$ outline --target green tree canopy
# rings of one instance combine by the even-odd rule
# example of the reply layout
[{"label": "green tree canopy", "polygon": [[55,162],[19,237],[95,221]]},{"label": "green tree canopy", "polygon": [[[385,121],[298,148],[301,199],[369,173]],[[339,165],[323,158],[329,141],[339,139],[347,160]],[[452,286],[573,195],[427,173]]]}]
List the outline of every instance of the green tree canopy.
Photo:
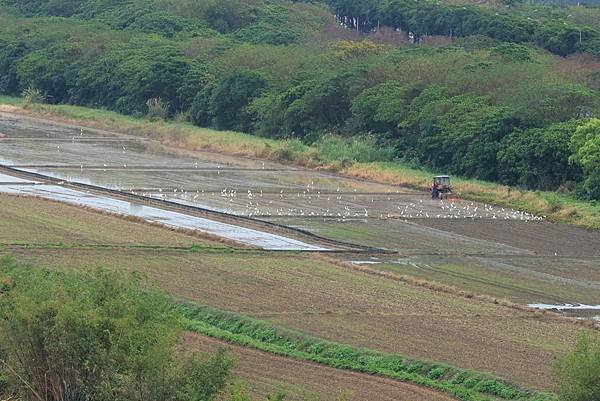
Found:
[{"label": "green tree canopy", "polygon": [[539,128],[515,131],[505,138],[498,153],[498,166],[501,180],[507,184],[547,190],[557,188],[561,183],[576,182],[581,179],[581,171],[579,167],[569,162],[571,138],[577,127],[577,121],[556,124],[545,128]]},{"label": "green tree canopy", "polygon": [[581,166],[584,178],[583,183],[583,192],[585,196],[594,199],[600,199],[600,119],[592,119],[578,127],[571,141],[571,146],[573,153],[571,161]]},{"label": "green tree canopy", "polygon": [[254,98],[258,97],[266,85],[264,78],[259,74],[255,72],[247,70],[241,70],[225,77],[215,86],[211,99],[211,111],[217,128],[226,130],[249,131],[252,123],[250,115],[246,110],[246,108]]}]

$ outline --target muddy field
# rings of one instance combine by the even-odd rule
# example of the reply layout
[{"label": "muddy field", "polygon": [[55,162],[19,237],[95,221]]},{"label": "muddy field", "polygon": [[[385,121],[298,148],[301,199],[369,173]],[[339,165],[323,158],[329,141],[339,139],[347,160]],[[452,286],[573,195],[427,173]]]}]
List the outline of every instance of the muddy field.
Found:
[{"label": "muddy field", "polygon": [[530,250],[539,255],[545,255],[586,258],[600,258],[600,233],[559,224],[553,224],[542,222],[501,221],[492,223],[488,221],[468,222],[461,220],[450,222],[424,219],[417,222],[419,224],[462,235]]},{"label": "muddy field", "polygon": [[[392,255],[342,254],[335,256],[351,265],[369,264],[373,270],[433,280],[465,290],[509,299],[522,303],[600,303],[600,233],[545,222],[543,217],[485,204],[431,200],[427,193],[252,160],[210,154],[180,155],[149,140],[72,127],[66,127],[0,114],[0,162],[66,180],[93,184],[158,199],[163,199],[268,221],[306,230],[328,238],[391,250]],[[162,287],[182,297],[267,320],[341,342],[432,359],[461,367],[489,371],[537,388],[550,386],[549,364],[571,346],[579,329],[575,325],[535,314],[389,280],[314,257],[300,258],[296,255],[197,255],[173,251],[73,249],[37,250],[17,248],[12,251],[24,261],[59,267],[125,266],[145,272]]]},{"label": "muddy field", "polygon": [[303,219],[314,217],[331,217],[343,220],[361,220],[399,218],[480,219],[534,221],[542,218],[513,210],[469,202],[459,203],[432,200],[424,193],[404,188],[345,178],[330,174],[309,171],[255,161],[249,163],[248,159],[228,158],[224,164],[223,157],[198,153],[195,158],[169,154],[168,150],[153,142],[120,135],[107,140],[108,133],[90,132],[78,129],[36,124],[30,120],[12,118],[0,113],[0,132],[4,133],[0,161],[27,170],[65,179],[97,185],[180,202],[214,208],[236,214],[265,218],[292,217]]}]

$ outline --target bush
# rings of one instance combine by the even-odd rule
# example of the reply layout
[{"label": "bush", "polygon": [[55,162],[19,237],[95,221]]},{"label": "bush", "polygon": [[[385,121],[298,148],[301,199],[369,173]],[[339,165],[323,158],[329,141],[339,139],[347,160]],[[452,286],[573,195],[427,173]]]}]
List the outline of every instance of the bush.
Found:
[{"label": "bush", "polygon": [[28,105],[29,104],[38,104],[46,102],[47,98],[38,88],[29,87],[22,92],[22,96],[24,104]]},{"label": "bush", "polygon": [[164,102],[160,97],[158,98],[152,98],[147,100],[146,105],[148,109],[147,113],[147,117],[153,120],[160,119],[164,119],[168,116],[169,107],[168,103]]},{"label": "bush", "polygon": [[246,70],[242,70],[225,77],[221,80],[212,93],[211,104],[212,102],[211,110],[214,120],[215,127],[219,129],[247,132],[251,130],[251,118],[246,109],[253,99],[259,96],[266,85],[264,78],[257,72]]},{"label": "bush", "polygon": [[180,401],[188,400],[205,401],[212,400],[224,387],[231,363],[221,350],[208,361],[201,360],[195,355],[183,355],[178,349],[179,316],[168,297],[140,290],[137,280],[103,270],[86,273],[64,273],[15,267],[3,259],[0,263],[0,277],[11,277],[0,290],[0,376],[5,378],[7,391],[22,400],[73,401],[77,400]]},{"label": "bush", "polygon": [[343,166],[350,163],[359,162],[392,161],[394,154],[394,149],[387,147],[378,146],[373,136],[346,138],[333,135],[327,135],[316,143],[318,154],[318,158],[322,161],[333,163],[339,163]]},{"label": "bush", "polygon": [[570,159],[571,162],[581,166],[584,178],[582,186],[582,195],[589,199],[600,200],[600,119],[592,119],[587,122],[576,129],[575,133],[571,139],[571,148],[573,153]]},{"label": "bush", "polygon": [[507,61],[514,62],[527,62],[531,60],[530,50],[525,46],[517,44],[511,43],[503,43],[499,45],[494,47],[490,50],[490,54],[494,56],[499,57]]},{"label": "bush", "polygon": [[600,338],[597,334],[593,334],[588,332],[583,332],[578,341],[574,351],[559,362],[556,366],[555,372],[557,384],[557,391],[561,401],[600,401]]},{"label": "bush", "polygon": [[581,180],[581,168],[569,162],[571,136],[578,126],[576,120],[552,125],[544,128],[537,128],[524,131],[516,131],[504,138],[497,155],[500,180],[510,185],[517,185],[525,187],[546,190],[554,190],[562,184]]},{"label": "bush", "polygon": [[432,379],[439,379],[444,376],[445,372],[446,374],[446,369],[442,367],[438,367],[433,369],[428,372],[427,376]]},{"label": "bush", "polygon": [[282,141],[280,146],[279,146],[273,151],[273,155],[275,159],[280,161],[287,162],[297,161],[307,152],[308,148],[307,146],[303,144],[299,139],[293,139],[289,140]]}]

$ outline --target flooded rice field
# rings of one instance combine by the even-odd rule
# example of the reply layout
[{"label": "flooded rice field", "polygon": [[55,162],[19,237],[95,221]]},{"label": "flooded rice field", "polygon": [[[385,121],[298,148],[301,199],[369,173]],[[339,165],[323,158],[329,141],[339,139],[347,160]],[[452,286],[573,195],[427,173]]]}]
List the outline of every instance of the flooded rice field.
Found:
[{"label": "flooded rice field", "polygon": [[[186,154],[166,148],[150,139],[40,121],[7,114],[0,115],[0,163],[25,171],[74,182],[89,184],[140,196],[247,217],[303,230],[336,240],[389,250],[438,271],[460,264],[473,271],[455,273],[457,285],[476,286],[483,276],[497,277],[496,284],[507,297],[528,303],[574,303],[580,299],[567,299],[570,291],[591,303],[600,303],[600,294],[596,300],[591,299],[600,284],[600,233],[544,222],[544,216],[535,216],[521,211],[468,201],[448,201],[432,200],[427,192],[342,177],[325,172],[312,171],[256,160],[205,153]],[[209,220],[161,210],[64,188],[21,182],[9,176],[0,176],[0,191],[12,190],[21,194],[44,192],[47,197],[137,216],[183,227],[202,230],[231,238],[231,227],[214,228]],[[298,249],[317,250],[323,247],[313,244],[296,245],[297,239],[282,237],[254,230],[238,234],[236,241],[276,249]],[[541,283],[536,290],[505,289],[515,277],[520,281],[529,279]],[[412,264],[397,263],[391,267],[397,271],[416,269]],[[386,264],[373,262],[371,268],[385,268]],[[358,262],[372,261],[359,257]]]},{"label": "flooded rice field", "polygon": [[470,202],[458,203],[430,199],[427,193],[387,185],[344,178],[334,175],[253,161],[254,166],[248,166],[248,160],[231,159],[226,162],[214,160],[214,155],[204,154],[194,158],[170,154],[154,142],[123,135],[116,135],[74,127],[36,126],[30,121],[15,118],[11,120],[4,115],[0,123],[0,132],[4,133],[0,162],[24,170],[72,181],[85,183],[188,204],[196,204],[234,214],[255,217],[334,217],[342,219],[365,218],[485,219],[500,220],[538,221],[543,218],[519,211]]},{"label": "flooded rice field", "polygon": [[258,247],[268,250],[317,251],[328,251],[329,249],[305,243],[291,238],[251,229],[172,211],[130,202],[106,196],[75,190],[58,185],[26,185],[27,183],[17,182],[0,186],[0,193],[24,196],[34,196],[61,202],[93,208],[121,215],[137,217],[153,223],[158,223],[166,226],[200,231],[237,242],[241,244]]}]

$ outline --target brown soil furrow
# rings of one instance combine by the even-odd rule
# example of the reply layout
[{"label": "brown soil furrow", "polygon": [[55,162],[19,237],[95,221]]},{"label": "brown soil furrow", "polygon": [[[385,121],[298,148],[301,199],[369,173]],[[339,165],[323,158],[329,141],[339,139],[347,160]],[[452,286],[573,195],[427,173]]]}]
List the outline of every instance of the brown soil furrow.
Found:
[{"label": "brown soil furrow", "polygon": [[600,257],[600,232],[582,229],[560,224],[554,224],[543,222],[464,220],[423,219],[416,221],[418,224],[474,238],[503,244],[529,250],[541,255],[571,256],[578,257]]}]

